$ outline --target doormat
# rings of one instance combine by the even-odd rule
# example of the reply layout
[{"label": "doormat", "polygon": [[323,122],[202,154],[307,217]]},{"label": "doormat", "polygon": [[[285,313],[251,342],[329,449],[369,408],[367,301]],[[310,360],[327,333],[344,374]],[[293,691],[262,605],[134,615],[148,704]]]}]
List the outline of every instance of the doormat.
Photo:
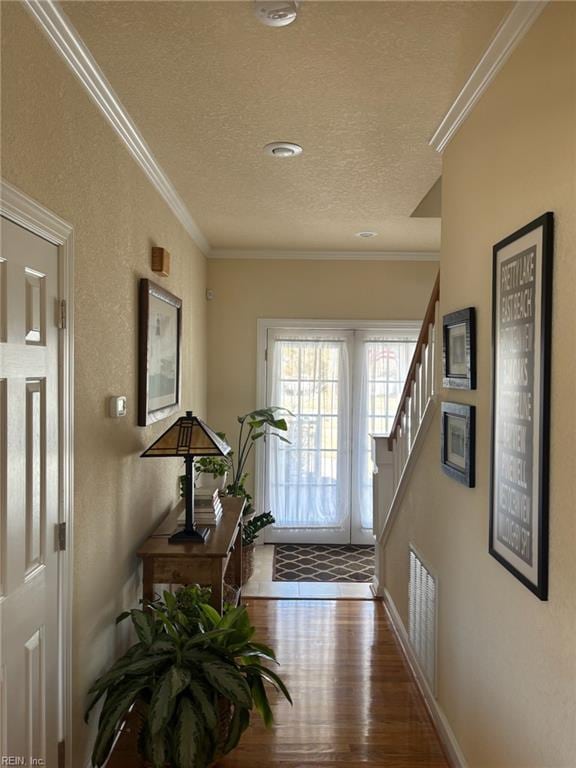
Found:
[{"label": "doormat", "polygon": [[344,545],[316,545],[283,544],[275,546],[273,576],[273,581],[284,581],[297,582],[301,581],[330,582],[370,582],[374,574],[374,546]]}]

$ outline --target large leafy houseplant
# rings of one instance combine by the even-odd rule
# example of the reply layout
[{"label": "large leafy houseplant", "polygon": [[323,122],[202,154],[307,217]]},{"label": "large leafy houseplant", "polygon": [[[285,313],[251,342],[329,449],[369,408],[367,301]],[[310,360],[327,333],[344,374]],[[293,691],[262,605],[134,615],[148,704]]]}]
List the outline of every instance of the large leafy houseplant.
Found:
[{"label": "large leafy houseplant", "polygon": [[147,604],[146,610],[135,609],[118,617],[117,621],[131,617],[138,640],[91,688],[93,699],[86,713],[86,719],[96,703],[103,699],[92,758],[93,765],[99,768],[104,764],[111,750],[117,733],[130,708],[135,704],[141,720],[139,751],[154,768],[207,768],[218,754],[226,754],[236,746],[255,710],[268,727],[274,722],[266,686],[270,684],[290,701],[290,695],[281,678],[264,663],[277,663],[272,649],[253,640],[254,631],[245,607],[229,608],[221,616],[208,602],[210,591],[196,587],[187,587],[174,594],[165,591],[163,598]]},{"label": "large leafy houseplant", "polygon": [[240,425],[236,458],[231,457],[232,481],[227,488],[228,495],[244,497],[246,501],[245,515],[251,514],[254,510],[252,502],[252,497],[246,489],[245,485],[248,474],[244,469],[257,441],[265,437],[278,439],[289,444],[290,441],[280,433],[288,431],[288,425],[286,419],[281,414],[291,415],[287,409],[276,406],[271,406],[266,408],[255,410],[236,418]]}]

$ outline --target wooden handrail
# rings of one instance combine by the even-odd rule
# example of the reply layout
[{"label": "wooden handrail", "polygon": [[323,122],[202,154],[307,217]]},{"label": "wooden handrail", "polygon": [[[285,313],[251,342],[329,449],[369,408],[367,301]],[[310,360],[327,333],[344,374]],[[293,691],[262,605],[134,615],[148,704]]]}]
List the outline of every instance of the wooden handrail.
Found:
[{"label": "wooden handrail", "polygon": [[434,323],[436,302],[439,300],[440,290],[440,274],[438,273],[424,318],[413,356],[400,399],[399,404],[388,439],[388,447],[390,451],[393,450],[393,442],[401,423],[402,415],[406,408],[407,401],[410,395],[412,383],[415,381],[417,366],[421,360],[422,352],[425,346],[429,341],[430,324]]}]

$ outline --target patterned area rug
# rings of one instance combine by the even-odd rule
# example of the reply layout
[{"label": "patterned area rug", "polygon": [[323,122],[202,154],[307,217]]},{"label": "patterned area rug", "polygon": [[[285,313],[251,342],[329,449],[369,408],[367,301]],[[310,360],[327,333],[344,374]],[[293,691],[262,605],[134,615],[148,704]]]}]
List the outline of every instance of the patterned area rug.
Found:
[{"label": "patterned area rug", "polygon": [[357,582],[371,582],[374,572],[374,546],[340,545],[313,545],[283,544],[275,546],[273,581]]}]

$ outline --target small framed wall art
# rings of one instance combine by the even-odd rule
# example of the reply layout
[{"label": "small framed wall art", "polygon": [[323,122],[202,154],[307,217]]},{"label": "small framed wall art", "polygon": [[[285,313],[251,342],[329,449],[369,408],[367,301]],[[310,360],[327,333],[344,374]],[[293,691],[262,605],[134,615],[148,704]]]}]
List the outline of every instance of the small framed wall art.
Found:
[{"label": "small framed wall art", "polygon": [[443,317],[443,384],[444,388],[476,389],[476,319],[474,306],[454,312]]},{"label": "small framed wall art", "polygon": [[441,408],[441,463],[443,471],[449,476],[468,487],[475,487],[475,407],[470,405],[448,402],[443,402]]},{"label": "small framed wall art", "polygon": [[495,245],[493,249],[492,350],[492,429],[489,551],[502,565],[543,601],[547,599],[548,581],[548,512],[552,295],[553,231],[553,213],[546,213]]},{"label": "small framed wall art", "polygon": [[139,397],[138,424],[143,427],[167,417],[180,409],[182,300],[149,280],[143,278],[140,282],[139,311]]}]

